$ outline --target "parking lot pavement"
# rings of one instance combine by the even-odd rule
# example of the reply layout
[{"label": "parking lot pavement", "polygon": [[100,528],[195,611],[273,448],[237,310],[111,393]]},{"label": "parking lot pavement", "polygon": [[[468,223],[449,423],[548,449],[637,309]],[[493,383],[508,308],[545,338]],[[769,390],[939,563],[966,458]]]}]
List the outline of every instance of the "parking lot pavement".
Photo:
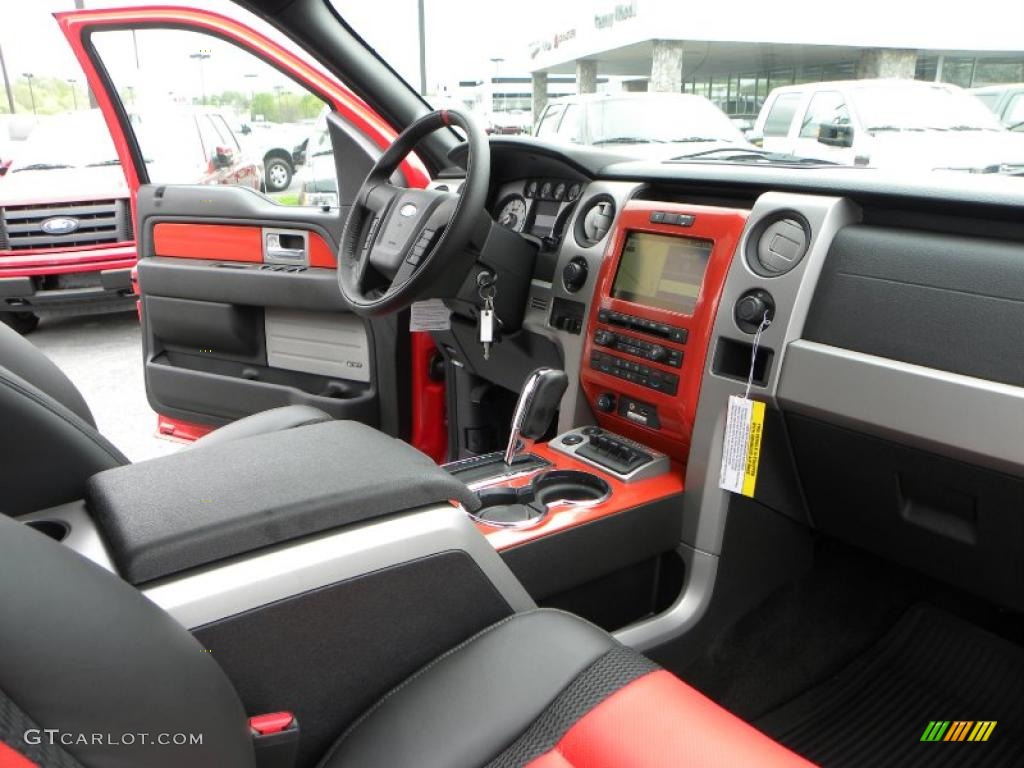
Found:
[{"label": "parking lot pavement", "polygon": [[82,393],[92,412],[100,432],[134,462],[171,453],[181,449],[181,444],[156,437],[156,416],[148,404],[144,388],[140,329],[136,314],[130,313],[69,317],[43,317],[38,329],[25,337],[39,348],[65,372]]}]

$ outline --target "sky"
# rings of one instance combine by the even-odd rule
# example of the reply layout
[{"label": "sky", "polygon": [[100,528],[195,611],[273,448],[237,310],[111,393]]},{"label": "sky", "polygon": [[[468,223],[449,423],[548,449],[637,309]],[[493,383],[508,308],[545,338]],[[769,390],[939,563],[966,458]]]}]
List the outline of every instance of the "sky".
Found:
[{"label": "sky", "polygon": [[[538,34],[538,19],[542,18],[544,34],[557,27],[561,17],[570,18],[591,6],[590,0],[517,0],[515,4],[493,3],[486,0],[425,0],[428,86],[436,92],[438,84],[485,77],[491,74],[527,74],[529,44]],[[0,43],[12,80],[26,71],[41,77],[82,78],[81,72],[51,14],[75,8],[73,0],[0,0]],[[416,0],[330,0],[356,31],[414,86],[418,87],[418,38]],[[228,0],[195,0],[166,2],[162,4],[189,5],[227,14],[259,28],[262,23]],[[117,7],[154,4],[154,0],[84,0],[87,8]],[[206,76],[214,79],[218,70],[224,78],[245,85],[244,72],[223,64],[219,70],[208,66]],[[159,46],[151,39],[146,47],[153,55]],[[223,83],[207,83],[212,93]],[[504,58],[504,62],[493,63],[491,58]],[[186,83],[182,88],[199,86]]]}]

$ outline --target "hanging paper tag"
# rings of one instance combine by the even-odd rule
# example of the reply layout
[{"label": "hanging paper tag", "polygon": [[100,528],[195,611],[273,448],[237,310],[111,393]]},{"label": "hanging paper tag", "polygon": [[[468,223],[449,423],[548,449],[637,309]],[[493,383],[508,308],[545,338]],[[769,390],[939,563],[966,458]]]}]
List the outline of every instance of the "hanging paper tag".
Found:
[{"label": "hanging paper tag", "polygon": [[759,465],[765,406],[763,402],[755,401],[739,396],[729,397],[719,484],[722,489],[750,497],[754,495]]},{"label": "hanging paper tag", "polygon": [[430,299],[412,303],[410,310],[410,331],[445,331],[450,329],[450,310],[441,299]]}]

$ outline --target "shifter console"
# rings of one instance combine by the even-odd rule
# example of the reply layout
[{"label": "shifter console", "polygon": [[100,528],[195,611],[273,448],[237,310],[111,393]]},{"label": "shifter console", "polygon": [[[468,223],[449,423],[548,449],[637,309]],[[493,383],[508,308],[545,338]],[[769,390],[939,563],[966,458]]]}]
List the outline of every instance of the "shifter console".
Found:
[{"label": "shifter console", "polygon": [[595,426],[588,426],[564,433],[551,441],[549,447],[607,472],[627,483],[660,475],[668,471],[670,464],[668,456],[639,443]]}]

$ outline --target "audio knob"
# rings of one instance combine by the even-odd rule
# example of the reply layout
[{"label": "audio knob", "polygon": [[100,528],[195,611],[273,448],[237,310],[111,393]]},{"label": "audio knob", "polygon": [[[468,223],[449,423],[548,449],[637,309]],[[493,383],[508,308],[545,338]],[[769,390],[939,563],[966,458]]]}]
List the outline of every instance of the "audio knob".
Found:
[{"label": "audio knob", "polygon": [[660,345],[654,345],[647,351],[647,358],[653,362],[662,362],[666,360],[668,356],[668,350],[664,347]]},{"label": "audio knob", "polygon": [[615,340],[615,334],[609,331],[601,329],[603,330],[597,330],[594,336],[594,343],[600,346],[610,346]]},{"label": "audio knob", "polygon": [[599,411],[606,412],[611,412],[615,406],[615,395],[611,393],[600,393],[596,400],[596,406]]}]

